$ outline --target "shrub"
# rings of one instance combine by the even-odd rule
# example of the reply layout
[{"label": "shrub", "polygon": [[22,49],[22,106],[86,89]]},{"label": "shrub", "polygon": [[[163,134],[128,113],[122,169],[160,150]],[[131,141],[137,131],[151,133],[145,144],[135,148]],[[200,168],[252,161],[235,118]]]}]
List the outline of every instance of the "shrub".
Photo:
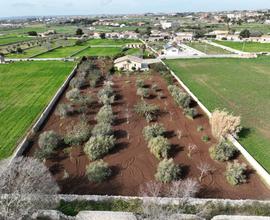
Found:
[{"label": "shrub", "polygon": [[55,149],[57,149],[61,143],[61,138],[58,134],[53,131],[45,131],[47,132],[43,132],[39,137],[38,143],[40,148],[36,151],[34,157],[40,160],[42,160],[46,159],[51,156]]},{"label": "shrub", "polygon": [[61,138],[56,132],[52,131],[46,131],[41,134],[40,134],[38,142],[40,148],[45,148],[56,149],[61,143]]},{"label": "shrub", "polygon": [[142,97],[143,98],[148,98],[150,96],[149,89],[147,88],[143,88],[139,87],[137,90],[137,95]]},{"label": "shrub", "polygon": [[87,83],[85,79],[81,77],[77,77],[73,78],[70,82],[70,84],[71,88],[75,88],[80,89],[87,85]]},{"label": "shrub", "polygon": [[204,142],[208,142],[210,139],[208,135],[204,135],[202,138],[202,139]]},{"label": "shrub", "polygon": [[242,122],[241,121],[240,117],[237,117],[232,115],[225,111],[215,110],[213,113],[211,119],[210,117],[210,122],[213,136],[219,140],[220,140],[227,137],[228,135],[232,135],[237,138],[237,134],[240,132],[241,128],[240,123]]},{"label": "shrub", "polygon": [[110,97],[114,95],[114,92],[111,86],[112,85],[107,84],[109,85],[105,85],[98,93],[98,98],[99,98],[105,95],[109,97]]},{"label": "shrub", "polygon": [[115,144],[115,140],[113,136],[102,136],[98,135],[98,136],[91,137],[84,147],[84,152],[88,155],[91,160],[95,160],[101,158],[101,157],[109,152],[109,150],[113,148]]},{"label": "shrub", "polygon": [[104,105],[108,105],[113,104],[115,100],[115,96],[109,96],[105,94],[99,97],[99,102],[103,104]]},{"label": "shrub", "polygon": [[91,129],[89,125],[85,121],[81,121],[81,122],[74,126],[68,133],[64,139],[65,143],[69,145],[79,145],[88,140],[90,136],[91,132]]},{"label": "shrub", "polygon": [[92,131],[92,135],[95,136],[101,135],[102,136],[107,135],[111,135],[113,132],[111,124],[107,123],[99,123],[96,125],[95,126]]},{"label": "shrub", "polygon": [[67,104],[61,104],[57,107],[56,111],[56,115],[57,115],[63,118],[71,115],[75,112],[74,108],[71,105]]},{"label": "shrub", "polygon": [[137,79],[136,82],[136,87],[139,88],[143,88],[144,86],[145,85],[143,80],[141,79]]},{"label": "shrub", "polygon": [[134,108],[135,112],[140,115],[145,117],[148,122],[150,122],[156,120],[159,112],[159,107],[153,104],[147,104],[147,103],[143,101],[134,106]]},{"label": "shrub", "polygon": [[198,114],[197,110],[194,108],[185,108],[184,111],[185,116],[186,116],[191,119],[194,119]]},{"label": "shrub", "polygon": [[157,84],[153,84],[151,87],[152,90],[156,92],[158,92],[159,88]]},{"label": "shrub", "polygon": [[214,146],[212,146],[209,150],[211,158],[215,160],[222,161],[226,161],[230,160],[234,156],[237,151],[237,150],[234,146],[234,145],[226,141],[221,141],[218,145]]},{"label": "shrub", "polygon": [[184,92],[178,87],[174,85],[170,85],[169,84],[168,89],[177,105],[183,108],[189,108],[191,102],[191,98],[188,94]]},{"label": "shrub", "polygon": [[99,111],[96,116],[96,119],[98,123],[107,123],[112,124],[114,119],[113,110],[112,112],[112,107],[109,105],[104,105]]},{"label": "shrub", "polygon": [[167,158],[168,156],[168,152],[170,149],[170,145],[167,139],[168,138],[161,137],[163,136],[159,136],[151,139],[150,140],[148,144],[148,148],[150,149],[151,153],[153,153],[157,159]]},{"label": "shrub", "polygon": [[155,123],[156,124],[150,125],[148,126],[143,129],[143,134],[146,141],[150,141],[150,139],[160,136],[164,136],[163,135],[165,131],[165,127],[164,129],[163,125]]},{"label": "shrub", "polygon": [[246,164],[241,164],[236,161],[232,162],[234,163],[228,163],[226,173],[226,178],[228,182],[232,185],[237,185],[243,183],[245,183],[247,181],[246,170]]},{"label": "shrub", "polygon": [[111,171],[109,167],[107,166],[109,165],[102,160],[100,160],[90,163],[86,168],[86,174],[89,180],[90,181],[96,183],[100,183],[102,182],[111,175]]},{"label": "shrub", "polygon": [[181,174],[181,169],[179,165],[174,164],[174,163],[173,159],[163,159],[159,164],[157,169],[157,173],[155,175],[156,180],[165,183],[169,183],[173,181],[178,180]]},{"label": "shrub", "polygon": [[81,96],[80,90],[76,88],[74,88],[72,89],[66,93],[66,97],[69,101],[73,102],[77,102],[80,98]]}]

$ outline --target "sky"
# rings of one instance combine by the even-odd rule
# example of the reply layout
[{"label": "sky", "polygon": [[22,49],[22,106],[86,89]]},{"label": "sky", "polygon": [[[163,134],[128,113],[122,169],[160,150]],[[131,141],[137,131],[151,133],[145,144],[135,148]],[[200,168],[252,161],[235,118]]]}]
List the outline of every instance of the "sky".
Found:
[{"label": "sky", "polygon": [[20,16],[43,15],[80,15],[103,14],[127,14],[134,13],[157,12],[181,12],[214,11],[231,10],[254,9],[265,9],[270,8],[270,0],[0,0],[0,17]]}]

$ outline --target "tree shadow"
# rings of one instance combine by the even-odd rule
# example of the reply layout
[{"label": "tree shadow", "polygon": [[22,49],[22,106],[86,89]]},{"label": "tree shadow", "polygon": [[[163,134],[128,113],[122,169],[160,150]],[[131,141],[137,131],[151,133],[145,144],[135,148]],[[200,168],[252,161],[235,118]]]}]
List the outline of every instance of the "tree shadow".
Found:
[{"label": "tree shadow", "polygon": [[184,149],[184,147],[182,147],[177,144],[173,144],[172,143],[171,148],[169,152],[169,154],[171,157],[175,157],[178,153],[183,151]]},{"label": "tree shadow", "polygon": [[243,127],[240,132],[239,134],[239,138],[247,138],[251,133],[251,129],[249,128]]},{"label": "tree shadow", "polygon": [[164,137],[168,138],[168,139],[172,138],[176,136],[174,131],[168,131],[164,132]]},{"label": "tree shadow", "polygon": [[116,130],[115,132],[114,130],[114,135],[116,138],[117,139],[126,138],[127,136],[127,132],[124,130]]}]

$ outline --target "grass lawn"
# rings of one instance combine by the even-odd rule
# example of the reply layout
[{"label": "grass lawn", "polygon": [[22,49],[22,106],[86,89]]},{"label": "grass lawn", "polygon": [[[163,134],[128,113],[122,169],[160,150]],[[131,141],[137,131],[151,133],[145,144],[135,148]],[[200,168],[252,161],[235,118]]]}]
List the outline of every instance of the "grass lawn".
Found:
[{"label": "grass lawn", "polygon": [[185,44],[197,50],[210,55],[223,54],[230,54],[230,52],[222,49],[218,47],[213,46],[206,43],[200,42],[190,42]]},{"label": "grass lawn", "polygon": [[234,113],[241,116],[244,129],[241,135],[240,141],[246,148],[252,156],[270,172],[270,96],[270,65],[269,58],[265,57],[255,59],[232,59],[226,58],[218,59],[202,59],[180,60],[167,60],[166,62],[170,67],[185,83],[206,106],[211,111],[217,108],[225,108]]},{"label": "grass lawn", "polygon": [[250,42],[244,42],[246,43],[241,42],[223,41],[214,41],[214,42],[225,46],[230,47],[234,49],[246,52],[270,52],[270,43],[266,43]]},{"label": "grass lawn", "polygon": [[34,39],[26,36],[12,36],[10,37],[0,37],[0,45],[2,45],[14,43],[25,41],[27,41],[32,39]]},{"label": "grass lawn", "polygon": [[112,39],[92,39],[86,42],[88,43],[86,44],[91,45],[112,45],[123,46],[128,43],[142,43],[138,40],[126,39],[114,39],[116,40]]},{"label": "grass lawn", "polygon": [[83,50],[81,49],[86,48],[86,46],[67,46],[69,47],[64,47],[56,49],[51,51],[38,56],[35,58],[63,58],[71,56],[73,54],[78,51]]},{"label": "grass lawn", "polygon": [[0,65],[0,141],[0,159],[10,156],[18,143],[25,134],[27,130],[38,116],[39,116],[73,68],[75,63],[69,62],[43,61],[41,62],[21,62],[3,65]]},{"label": "grass lawn", "polygon": [[122,49],[123,48],[116,48],[118,47],[112,48],[108,48],[109,47],[105,48],[89,48],[75,55],[76,57],[89,56],[114,56],[120,53],[121,53]]}]

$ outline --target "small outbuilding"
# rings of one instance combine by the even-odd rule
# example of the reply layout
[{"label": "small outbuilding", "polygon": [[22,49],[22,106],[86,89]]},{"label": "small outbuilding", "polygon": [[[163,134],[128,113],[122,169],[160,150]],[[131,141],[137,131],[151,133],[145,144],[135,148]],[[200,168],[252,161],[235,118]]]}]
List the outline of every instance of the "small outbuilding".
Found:
[{"label": "small outbuilding", "polygon": [[117,70],[132,71],[148,71],[149,69],[148,63],[143,59],[135,56],[127,55],[128,56],[121,57],[117,59],[114,61],[114,65]]}]

